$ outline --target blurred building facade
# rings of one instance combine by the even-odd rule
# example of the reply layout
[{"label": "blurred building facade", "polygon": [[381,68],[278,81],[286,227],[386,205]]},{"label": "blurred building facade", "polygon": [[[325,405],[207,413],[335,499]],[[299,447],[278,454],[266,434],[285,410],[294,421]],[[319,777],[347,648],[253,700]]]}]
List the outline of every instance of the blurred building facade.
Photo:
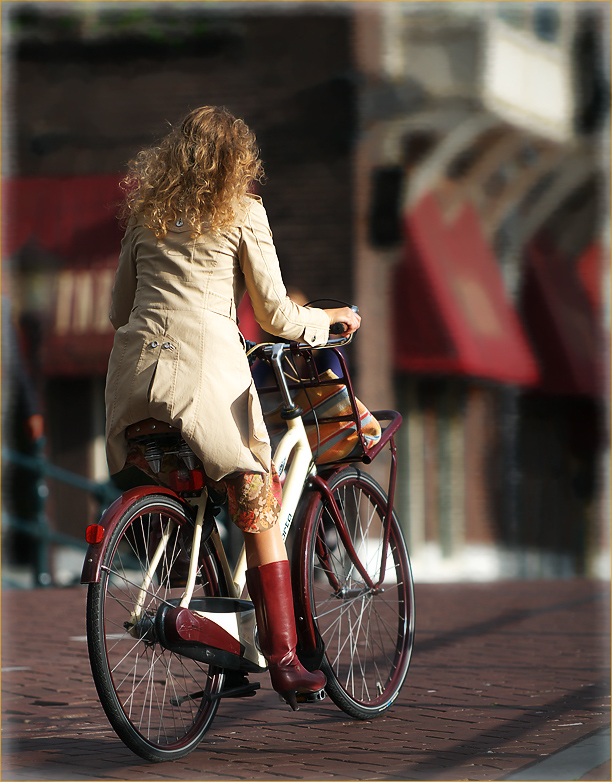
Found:
[{"label": "blurred building facade", "polygon": [[[453,5],[393,3],[363,9],[357,21],[358,53],[367,85],[363,95],[365,122],[358,149],[357,279],[364,307],[364,337],[375,319],[379,330],[395,337],[387,352],[373,351],[374,336],[359,341],[360,363],[372,369],[362,377],[361,393],[370,401],[378,392],[380,407],[393,398],[405,415],[403,459],[409,464],[402,509],[409,522],[410,546],[418,578],[474,578],[609,573],[606,436],[607,354],[607,267],[609,255],[608,184],[606,53],[609,17],[601,4],[467,3]],[[374,285],[380,293],[378,304],[364,294]],[[391,379],[386,389],[376,383],[377,376]]]},{"label": "blurred building facade", "polygon": [[[268,176],[264,197],[287,284],[313,298],[324,295],[359,303],[364,324],[350,356],[360,396],[373,408],[397,407],[403,414],[398,510],[405,526],[418,579],[484,578],[608,573],[609,540],[603,500],[606,470],[604,384],[604,259],[608,258],[607,159],[603,148],[605,44],[610,19],[600,3],[540,5],[392,2],[305,4],[216,3],[207,10],[180,3],[91,5],[15,3],[5,13],[4,153],[3,263],[10,266],[12,299],[47,422],[48,456],[57,465],[105,481],[103,385],[112,332],[105,315],[121,236],[114,214],[126,160],[160,136],[188,109],[208,103],[224,104],[256,130]],[[97,510],[89,498],[53,484],[50,508],[56,527],[79,537]]]}]

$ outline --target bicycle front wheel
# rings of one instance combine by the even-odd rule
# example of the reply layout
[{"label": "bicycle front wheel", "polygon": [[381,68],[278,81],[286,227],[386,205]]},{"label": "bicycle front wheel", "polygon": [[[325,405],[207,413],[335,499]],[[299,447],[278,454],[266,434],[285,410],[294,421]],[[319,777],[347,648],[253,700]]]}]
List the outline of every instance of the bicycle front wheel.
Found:
[{"label": "bicycle front wheel", "polygon": [[[369,719],[385,712],[397,697],[407,675],[414,637],[414,596],[412,575],[406,545],[395,514],[391,517],[384,582],[379,589],[369,589],[336,530],[328,502],[323,498],[314,508],[306,521],[306,566],[310,607],[316,628],[324,644],[325,653],[321,666],[328,679],[326,690],[334,703],[351,717]],[[342,516],[356,555],[375,585],[379,580],[384,547],[386,494],[369,475],[354,467],[349,467],[332,478],[329,487]]]},{"label": "bicycle front wheel", "polygon": [[[108,541],[102,560],[100,581],[89,586],[87,606],[87,636],[92,673],[101,703],[114,730],[130,749],[150,762],[178,759],[195,749],[214,718],[219,702],[215,697],[223,686],[224,676],[221,669],[174,654],[159,643],[154,619],[160,606],[180,600],[189,560],[193,527],[187,518],[185,509],[176,499],[160,494],[152,494],[137,500],[128,506]],[[199,569],[193,598],[227,595],[224,577],[213,550],[205,543],[200,548]],[[159,559],[154,569],[150,564],[156,553]]]}]

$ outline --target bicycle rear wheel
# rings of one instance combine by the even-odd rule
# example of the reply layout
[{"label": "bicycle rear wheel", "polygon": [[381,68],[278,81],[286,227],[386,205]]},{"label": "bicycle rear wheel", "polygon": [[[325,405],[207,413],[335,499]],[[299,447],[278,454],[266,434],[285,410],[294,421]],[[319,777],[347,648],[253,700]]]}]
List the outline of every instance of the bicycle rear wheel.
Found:
[{"label": "bicycle rear wheel", "polygon": [[[369,719],[385,712],[398,696],[408,671],[414,636],[414,596],[412,575],[406,545],[395,514],[391,517],[384,584],[379,590],[369,589],[352,561],[338,533],[327,501],[323,499],[311,509],[304,530],[307,543],[302,549],[306,554],[305,570],[307,574],[310,609],[317,630],[325,646],[325,652],[321,667],[328,679],[326,690],[336,705],[349,715],[361,719]],[[357,555],[374,584],[379,580],[385,528],[383,524],[386,494],[369,475],[354,467],[349,467],[333,477],[329,485],[342,516]]]},{"label": "bicycle rear wheel", "polygon": [[[176,604],[183,592],[181,581],[186,572],[193,528],[182,505],[170,496],[153,494],[137,500],[126,509],[109,540],[102,559],[100,581],[89,586],[87,606],[87,632],[90,661],[94,680],[101,703],[112,726],[124,743],[137,754],[149,761],[163,761],[183,757],[195,748],[214,719],[219,701],[213,698],[223,687],[224,675],[218,668],[174,654],[159,644],[155,627],[155,617],[159,607],[172,601]],[[225,580],[212,548],[203,543],[200,550],[199,569],[194,598],[227,595]],[[139,619],[135,625],[133,614],[145,575],[165,531],[171,532],[147,590]]]}]

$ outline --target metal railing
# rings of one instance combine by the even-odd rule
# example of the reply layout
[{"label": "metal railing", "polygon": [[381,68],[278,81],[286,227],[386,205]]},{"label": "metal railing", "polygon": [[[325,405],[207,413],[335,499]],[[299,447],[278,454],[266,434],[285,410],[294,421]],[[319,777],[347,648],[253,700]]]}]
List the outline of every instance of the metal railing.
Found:
[{"label": "metal railing", "polygon": [[[3,537],[6,532],[11,531],[26,535],[33,540],[33,557],[32,564],[34,585],[39,586],[51,586],[53,582],[53,570],[51,566],[52,546],[59,545],[78,550],[85,551],[87,547],[86,541],[53,529],[48,518],[46,505],[49,492],[46,479],[50,478],[91,494],[98,502],[101,510],[106,507],[121,493],[111,482],[100,483],[52,464],[43,455],[43,442],[36,444],[36,455],[29,455],[6,447],[2,448],[2,462],[30,471],[33,475],[33,485],[35,493],[36,505],[35,511],[29,519],[21,518],[2,508],[2,527]],[[3,586],[20,586],[5,575],[3,567],[2,580]]]}]

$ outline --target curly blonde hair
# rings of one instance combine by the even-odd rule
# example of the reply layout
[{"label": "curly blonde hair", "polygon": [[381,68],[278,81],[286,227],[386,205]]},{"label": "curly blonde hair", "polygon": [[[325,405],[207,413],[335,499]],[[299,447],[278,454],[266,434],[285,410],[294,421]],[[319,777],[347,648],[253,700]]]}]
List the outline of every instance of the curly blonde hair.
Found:
[{"label": "curly blonde hair", "polygon": [[142,217],[146,226],[159,238],[166,236],[168,224],[181,219],[190,226],[194,235],[200,235],[204,222],[208,230],[218,231],[230,225],[235,217],[234,204],[245,195],[253,180],[262,180],[263,172],[255,137],[246,124],[222,107],[204,106],[189,113],[178,128],[171,131],[158,146],[141,151],[128,165],[128,173],[121,184],[127,195],[119,213],[125,223]]}]

